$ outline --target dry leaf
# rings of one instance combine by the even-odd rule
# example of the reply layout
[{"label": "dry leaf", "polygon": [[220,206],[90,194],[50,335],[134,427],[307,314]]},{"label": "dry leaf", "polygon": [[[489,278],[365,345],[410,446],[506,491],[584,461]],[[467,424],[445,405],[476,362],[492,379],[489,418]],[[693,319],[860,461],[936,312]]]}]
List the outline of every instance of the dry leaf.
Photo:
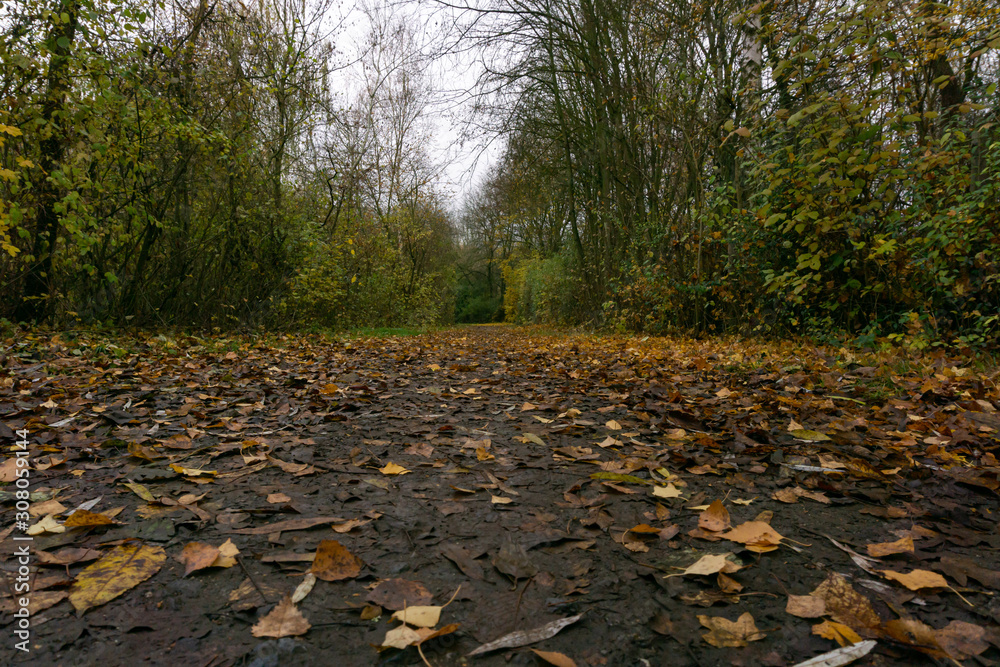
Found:
[{"label": "dry leaf", "polygon": [[529,649],[547,663],[559,667],[576,667],[576,662],[564,654],[556,652],[542,651],[535,649]]},{"label": "dry leaf", "polygon": [[682,495],[680,490],[672,483],[668,483],[667,486],[654,486],[652,492],[654,496],[662,498],[672,498],[679,497]]},{"label": "dry leaf", "polygon": [[699,515],[698,526],[704,530],[714,532],[720,532],[731,528],[731,521],[729,513],[720,500],[715,500],[711,505]]},{"label": "dry leaf", "polygon": [[731,621],[723,617],[711,617],[703,615],[698,615],[699,622],[711,631],[701,636],[710,645],[720,648],[734,648],[747,646],[749,642],[764,639],[766,635],[758,630],[752,615],[748,612],[743,614],[735,621]]},{"label": "dry leaf", "polygon": [[853,588],[847,580],[835,573],[831,573],[810,595],[823,600],[828,614],[836,621],[845,624],[860,633],[871,633],[881,625],[881,621],[868,599]]},{"label": "dry leaf", "polygon": [[292,604],[297,604],[303,600],[312,590],[318,578],[312,573],[310,572],[305,574],[302,581],[296,588],[291,597]]},{"label": "dry leaf", "polygon": [[386,465],[379,469],[379,471],[386,475],[399,475],[406,474],[411,472],[403,467],[389,461]]},{"label": "dry leaf", "polygon": [[133,588],[159,571],[166,559],[166,554],[163,548],[156,546],[126,544],[115,547],[99,560],[86,568],[77,576],[69,597],[70,601],[79,614],[88,609],[102,605]]},{"label": "dry leaf", "polygon": [[251,628],[252,633],[254,637],[265,637],[278,638],[303,635],[310,629],[311,625],[308,621],[295,606],[290,597],[285,596],[274,609]]},{"label": "dry leaf", "polygon": [[354,578],[359,575],[364,564],[362,561],[335,540],[323,540],[318,546],[310,571],[318,578],[327,581],[336,581]]},{"label": "dry leaf", "polygon": [[113,520],[104,514],[90,512],[86,510],[75,510],[63,523],[63,527],[91,527],[103,525],[109,525],[113,523]]},{"label": "dry leaf", "polygon": [[789,595],[786,607],[786,612],[794,616],[801,618],[819,618],[826,614],[826,606],[825,601],[821,598],[810,595],[801,596],[793,595]]},{"label": "dry leaf", "polygon": [[273,504],[286,503],[290,502],[291,498],[287,495],[283,493],[273,493],[266,496],[266,501]]},{"label": "dry leaf", "polygon": [[408,606],[401,610],[397,611],[392,615],[392,619],[397,620],[409,625],[413,626],[430,628],[436,626],[440,619],[442,607],[438,606],[416,606]]},{"label": "dry leaf", "polygon": [[469,657],[506,648],[515,648],[527,645],[553,637],[564,628],[580,620],[584,614],[560,619],[528,631],[516,631],[481,646],[466,655]]},{"label": "dry leaf", "polygon": [[760,521],[751,521],[744,523],[721,535],[725,539],[744,544],[748,550],[756,552],[763,553],[777,549],[783,537],[767,523]]},{"label": "dry leaf", "polygon": [[895,554],[906,553],[912,553],[914,550],[914,545],[912,537],[907,536],[893,542],[879,543],[867,545],[867,550],[870,556],[877,558]]},{"label": "dry leaf", "polygon": [[381,646],[402,649],[421,642],[423,638],[415,630],[405,625],[403,625],[388,631],[384,640]]},{"label": "dry leaf", "polygon": [[209,567],[213,565],[220,554],[220,550],[218,548],[202,542],[191,542],[185,546],[180,555],[179,559],[185,566],[185,570],[184,577],[195,571]]},{"label": "dry leaf", "polygon": [[824,621],[823,623],[813,626],[812,630],[813,634],[836,641],[841,646],[859,643],[862,639],[851,627],[834,621]]},{"label": "dry leaf", "polygon": [[926,588],[946,588],[950,586],[942,575],[931,571],[917,569],[907,573],[902,573],[889,570],[882,570],[881,573],[885,578],[896,581],[902,584],[910,590],[917,591]]},{"label": "dry leaf", "polygon": [[667,575],[667,577],[693,575],[709,575],[716,574],[721,572],[732,573],[742,569],[738,565],[728,560],[727,557],[733,555],[729,553],[721,554],[707,554],[701,558],[682,572],[675,574]]}]

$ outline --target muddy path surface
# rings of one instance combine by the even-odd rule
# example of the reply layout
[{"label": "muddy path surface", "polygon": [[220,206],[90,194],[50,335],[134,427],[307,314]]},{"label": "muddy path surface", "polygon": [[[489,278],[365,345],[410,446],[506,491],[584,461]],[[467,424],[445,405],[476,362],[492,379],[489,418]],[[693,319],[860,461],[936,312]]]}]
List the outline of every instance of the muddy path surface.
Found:
[{"label": "muddy path surface", "polygon": [[[161,336],[123,342],[44,335],[5,342],[0,374],[0,428],[6,460],[0,474],[4,512],[1,662],[44,665],[536,665],[792,665],[846,644],[876,641],[853,665],[996,664],[998,636],[998,396],[995,374],[962,368],[940,359],[895,366],[835,351],[774,345],[561,335],[500,326],[467,328],[414,337],[324,341],[302,337],[226,341]],[[17,650],[17,548],[31,534],[30,652]],[[14,525],[17,430],[29,431],[31,519]],[[469,657],[476,648],[517,632],[497,649]],[[393,613],[412,613],[404,631]]]}]

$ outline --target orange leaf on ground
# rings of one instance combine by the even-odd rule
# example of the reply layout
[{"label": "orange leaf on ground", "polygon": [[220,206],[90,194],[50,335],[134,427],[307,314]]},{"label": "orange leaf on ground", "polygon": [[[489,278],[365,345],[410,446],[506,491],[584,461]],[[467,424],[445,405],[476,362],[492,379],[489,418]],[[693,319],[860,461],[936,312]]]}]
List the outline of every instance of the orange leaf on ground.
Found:
[{"label": "orange leaf on ground", "polygon": [[846,625],[833,621],[826,621],[812,627],[813,634],[836,641],[840,646],[844,646],[860,642],[862,639],[853,629]]},{"label": "orange leaf on ground", "polygon": [[867,545],[867,550],[869,555],[876,558],[894,554],[907,553],[912,553],[914,550],[914,543],[912,537],[907,536],[893,542],[877,543]]},{"label": "orange leaf on ground", "polygon": [[542,651],[535,649],[529,649],[547,663],[559,667],[576,667],[576,662],[564,654],[556,652]]},{"label": "orange leaf on ground", "polygon": [[902,573],[889,570],[882,570],[881,573],[885,578],[899,582],[907,588],[913,591],[917,591],[926,588],[949,587],[949,585],[944,577],[937,573],[925,570],[916,569],[908,573]]}]

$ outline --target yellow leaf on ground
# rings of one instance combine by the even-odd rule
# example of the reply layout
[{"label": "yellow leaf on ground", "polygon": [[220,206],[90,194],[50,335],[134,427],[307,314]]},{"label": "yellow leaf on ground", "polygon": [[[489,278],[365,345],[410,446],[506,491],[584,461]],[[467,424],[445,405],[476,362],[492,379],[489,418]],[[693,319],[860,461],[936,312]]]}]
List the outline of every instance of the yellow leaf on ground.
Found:
[{"label": "yellow leaf on ground", "polygon": [[893,542],[879,543],[867,545],[867,550],[870,556],[875,557],[881,557],[889,555],[904,553],[914,553],[914,543],[912,537],[907,536]]},{"label": "yellow leaf on ground", "polygon": [[812,627],[813,634],[836,641],[840,646],[844,646],[862,641],[862,639],[853,629],[846,625],[833,621],[826,621]]},{"label": "yellow leaf on ground", "polygon": [[66,527],[88,527],[113,524],[112,519],[103,514],[93,513],[86,510],[77,510],[65,520],[63,524]]},{"label": "yellow leaf on ground", "polygon": [[610,420],[604,425],[610,430],[622,430],[622,425],[615,420]]},{"label": "yellow leaf on ground", "polygon": [[263,637],[278,638],[303,635],[310,629],[311,625],[292,602],[290,596],[285,596],[273,610],[252,627],[251,631],[254,637]]},{"label": "yellow leaf on ground", "polygon": [[662,498],[673,498],[681,496],[681,492],[673,483],[668,483],[667,486],[654,486],[652,493],[654,496]]},{"label": "yellow leaf on ground", "polygon": [[160,570],[167,556],[163,548],[156,546],[127,544],[115,547],[99,560],[87,567],[77,576],[69,598],[75,609],[81,613],[88,609],[102,605],[124,593],[152,576]]},{"label": "yellow leaf on ground", "polygon": [[438,606],[411,606],[395,612],[392,616],[392,618],[412,626],[432,628],[437,625],[440,619],[442,607]]},{"label": "yellow leaf on ground", "polygon": [[231,539],[227,539],[227,541],[218,548],[219,554],[216,559],[212,564],[213,567],[229,568],[237,564],[236,556],[240,553],[238,549]]},{"label": "yellow leaf on ground", "polygon": [[400,475],[409,473],[411,471],[395,463],[389,462],[383,467],[378,470],[386,475]]},{"label": "yellow leaf on ground", "polygon": [[913,591],[917,591],[926,588],[949,587],[948,581],[941,575],[931,571],[917,569],[907,573],[902,573],[889,570],[882,570],[881,573],[885,578],[896,581]]},{"label": "yellow leaf on ground", "polygon": [[744,544],[748,550],[756,552],[763,553],[777,549],[783,537],[767,523],[760,521],[751,521],[744,523],[721,535],[725,539]]}]

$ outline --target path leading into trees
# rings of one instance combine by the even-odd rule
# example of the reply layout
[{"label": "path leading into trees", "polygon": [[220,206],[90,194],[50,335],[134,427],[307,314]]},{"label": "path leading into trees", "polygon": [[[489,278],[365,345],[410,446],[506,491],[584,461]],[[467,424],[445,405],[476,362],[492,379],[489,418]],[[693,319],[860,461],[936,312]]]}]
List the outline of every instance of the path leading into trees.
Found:
[{"label": "path leading into trees", "polygon": [[[931,358],[906,363],[789,345],[569,335],[500,326],[463,328],[423,336],[332,341],[306,337],[228,340],[162,336],[115,340],[30,335],[4,342],[0,373],[0,433],[7,454],[27,427],[31,468],[31,653],[14,649],[18,598],[5,589],[3,663],[51,665],[508,665],[789,665],[861,640],[858,664],[992,664],[997,658],[1000,573],[997,488],[1000,407],[995,372],[969,369]],[[12,525],[2,535],[8,585],[16,583],[15,541],[27,526]],[[8,525],[16,514],[14,483],[0,489]],[[0,481],[17,479],[13,455],[0,469]]]}]

